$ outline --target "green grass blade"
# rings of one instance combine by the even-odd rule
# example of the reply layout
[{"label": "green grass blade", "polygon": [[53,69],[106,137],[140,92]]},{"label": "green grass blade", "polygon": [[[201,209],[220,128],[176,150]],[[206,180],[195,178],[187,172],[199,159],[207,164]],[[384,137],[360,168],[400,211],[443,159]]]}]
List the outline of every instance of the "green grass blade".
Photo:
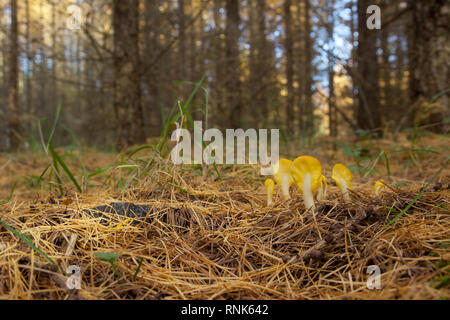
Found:
[{"label": "green grass blade", "polygon": [[187,109],[185,108],[190,105],[192,100],[193,99],[195,95],[201,87],[206,77],[206,74],[204,74],[200,80],[196,85],[194,89],[191,93],[190,95],[186,101],[183,107],[183,109]]},{"label": "green grass blade", "polygon": [[132,278],[132,281],[135,282],[137,276],[140,271],[141,266],[143,262],[144,258],[141,258],[138,264],[138,266]]},{"label": "green grass blade", "polygon": [[64,162],[61,158],[56,152],[51,144],[49,146],[49,150],[55,162],[59,163],[59,164],[64,171],[80,193],[82,193],[82,190],[71,171],[68,168]]},{"label": "green grass blade", "polygon": [[48,149],[52,141],[56,128],[59,119],[61,108],[61,102],[59,102],[57,106],[56,114],[52,128],[50,134],[47,144],[47,149]]},{"label": "green grass blade", "polygon": [[[55,171],[55,177],[57,186],[61,196],[64,194],[63,185],[62,181],[60,177],[57,161],[53,160],[53,164],[52,168],[51,173],[53,172],[53,167]],[[50,178],[50,183],[51,181],[51,176]]]},{"label": "green grass blade", "polygon": [[42,251],[34,245],[30,239],[25,235],[22,234],[4,222],[0,219],[0,224],[2,225],[9,230],[23,241],[35,251],[43,257],[52,264],[57,265],[60,271],[66,276],[66,272],[58,264]]},{"label": "green grass blade", "polygon": [[103,167],[92,173],[88,175],[89,180],[90,179],[96,176],[100,175],[109,171],[116,167],[116,165],[109,165],[104,167]]}]

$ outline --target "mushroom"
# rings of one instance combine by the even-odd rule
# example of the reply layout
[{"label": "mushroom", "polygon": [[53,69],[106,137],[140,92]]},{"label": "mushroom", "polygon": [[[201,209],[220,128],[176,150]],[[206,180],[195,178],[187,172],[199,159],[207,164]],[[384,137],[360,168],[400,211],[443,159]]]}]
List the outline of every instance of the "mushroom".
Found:
[{"label": "mushroom", "polygon": [[325,200],[327,192],[327,184],[326,179],[322,174],[320,181],[320,187],[319,187],[317,196],[317,200]]},{"label": "mushroom", "polygon": [[264,186],[265,184],[265,188],[267,195],[267,206],[270,206],[272,203],[272,198],[274,190],[274,181],[270,178],[266,180]]},{"label": "mushroom", "polygon": [[385,185],[385,183],[384,179],[380,179],[375,183],[374,188],[374,189],[376,196],[379,196],[380,192],[381,192]]},{"label": "mushroom", "polygon": [[292,161],[285,159],[280,159],[275,166],[273,175],[275,180],[277,184],[280,188],[282,193],[282,195],[285,200],[290,199],[289,189],[292,184],[294,181],[292,177],[291,172]]},{"label": "mushroom", "polygon": [[352,175],[349,169],[344,165],[339,163],[335,165],[332,171],[332,178],[336,183],[341,192],[342,193],[345,200],[348,201],[350,200],[349,195],[348,189],[350,188]]},{"label": "mushroom", "polygon": [[322,168],[320,162],[316,158],[309,156],[301,156],[294,160],[292,168],[291,167],[292,176],[300,193],[301,193],[307,210],[315,208],[313,195],[317,192],[321,182],[322,172]]}]

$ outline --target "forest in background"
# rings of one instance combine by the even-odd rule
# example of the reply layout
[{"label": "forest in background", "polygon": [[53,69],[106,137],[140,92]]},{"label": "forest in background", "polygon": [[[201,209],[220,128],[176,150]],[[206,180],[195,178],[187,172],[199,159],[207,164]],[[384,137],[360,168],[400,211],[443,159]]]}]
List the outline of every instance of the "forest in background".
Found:
[{"label": "forest in background", "polygon": [[[203,87],[208,91],[208,122],[210,127],[225,128],[280,128],[285,139],[323,135],[343,137],[359,132],[370,132],[379,136],[388,132],[395,133],[411,127],[421,110],[427,113],[423,123],[430,130],[442,133],[448,132],[449,113],[448,94],[444,95],[428,110],[423,109],[431,98],[448,88],[449,70],[449,3],[444,0],[425,1],[363,0],[256,0],[250,1],[224,0],[130,0],[126,1],[110,0],[55,1],[51,0],[0,0],[0,151],[33,148],[38,142],[37,124],[41,118],[54,119],[57,108],[61,105],[61,122],[54,142],[67,145],[75,137],[85,145],[120,150],[129,145],[145,143],[146,138],[159,136],[172,107],[178,100],[185,101],[204,74]],[[368,18],[367,7],[374,4],[381,8],[381,29],[368,30],[366,23]],[[74,3],[80,7],[82,19],[78,29],[68,29],[68,19],[73,18],[67,8]],[[193,112],[193,118],[204,119],[205,97],[197,93],[193,104],[198,110]]]}]

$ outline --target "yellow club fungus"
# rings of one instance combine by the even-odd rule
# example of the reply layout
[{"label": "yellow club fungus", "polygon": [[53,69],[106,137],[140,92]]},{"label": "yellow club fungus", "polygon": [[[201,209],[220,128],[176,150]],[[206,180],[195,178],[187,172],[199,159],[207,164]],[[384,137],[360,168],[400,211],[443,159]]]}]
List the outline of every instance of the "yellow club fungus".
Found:
[{"label": "yellow club fungus", "polygon": [[345,200],[348,201],[350,200],[348,191],[351,186],[351,183],[352,175],[350,171],[345,165],[341,164],[336,164],[333,169],[332,172],[332,178],[336,183],[341,192],[342,193]]},{"label": "yellow club fungus", "polygon": [[322,168],[320,162],[316,158],[309,156],[301,156],[294,160],[293,165],[291,170],[293,178],[300,193],[301,193],[307,210],[315,208],[313,195],[317,192],[321,182],[322,172]]},{"label": "yellow club fungus", "polygon": [[273,176],[277,184],[280,188],[282,193],[283,199],[288,200],[286,199],[290,199],[289,189],[290,187],[294,182],[293,177],[292,179],[291,171],[292,161],[285,159],[280,159],[276,165],[275,164]]},{"label": "yellow club fungus", "polygon": [[374,188],[374,189],[376,196],[380,196],[379,195],[381,192],[383,188],[384,190],[385,183],[384,179],[380,179],[375,183]]},{"label": "yellow club fungus", "polygon": [[272,203],[272,199],[275,185],[273,180],[269,178],[265,182],[265,188],[267,195],[267,204],[269,207]]},{"label": "yellow club fungus", "polygon": [[319,187],[317,196],[317,200],[324,200],[326,199],[327,189],[327,184],[326,179],[322,174],[320,182],[320,187]]}]

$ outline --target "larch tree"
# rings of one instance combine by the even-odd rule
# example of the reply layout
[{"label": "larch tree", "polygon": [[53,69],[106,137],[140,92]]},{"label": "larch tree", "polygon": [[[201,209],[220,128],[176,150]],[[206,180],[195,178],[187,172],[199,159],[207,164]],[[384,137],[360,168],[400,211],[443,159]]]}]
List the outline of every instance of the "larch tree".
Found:
[{"label": "larch tree", "polygon": [[185,31],[186,27],[185,1],[186,0],[178,0],[177,5],[178,3],[178,62],[177,64],[178,68],[178,80],[183,81],[187,80],[186,77],[186,35]]},{"label": "larch tree", "polygon": [[[150,107],[144,109],[145,118],[149,126],[149,135],[154,136],[159,135],[162,129],[162,124],[160,123],[161,115],[161,81],[155,81],[155,75],[160,75],[162,66],[160,63],[154,63],[152,69],[143,76],[143,80],[145,84],[148,94],[145,96],[144,103]],[[161,43],[160,39],[161,29],[161,13],[159,8],[160,4],[160,0],[145,0],[143,39],[143,54],[147,61],[155,61],[161,49]]]},{"label": "larch tree", "polygon": [[296,22],[295,29],[295,36],[297,44],[296,49],[297,49],[294,55],[295,59],[294,68],[295,66],[295,73],[298,80],[298,88],[296,88],[298,103],[297,102],[298,108],[296,117],[298,125],[297,128],[299,134],[304,134],[304,119],[305,108],[304,104],[305,88],[304,78],[306,61],[305,60],[305,42],[306,32],[305,34],[304,12],[305,10],[304,1],[298,1],[297,8],[295,15],[294,21]]},{"label": "larch tree", "polygon": [[360,129],[371,130],[380,128],[381,124],[380,109],[378,68],[377,59],[377,47],[378,29],[369,29],[367,26],[367,8],[374,2],[370,0],[358,0],[357,6],[358,18],[358,45],[356,53],[356,68],[354,76],[358,90],[356,109],[356,116],[357,124]]},{"label": "larch tree", "polygon": [[335,73],[334,69],[335,65],[335,59],[331,53],[334,48],[334,27],[335,23],[334,12],[334,5],[336,1],[332,0],[327,2],[327,20],[326,27],[328,38],[329,48],[327,56],[328,64],[327,68],[328,74],[328,100],[329,134],[333,137],[337,137],[338,131],[338,119],[336,101],[335,84],[334,86],[335,78]]},{"label": "larch tree", "polygon": [[113,7],[114,52],[114,108],[117,120],[118,129],[116,147],[120,150],[131,145],[145,142],[145,134],[143,116],[143,109],[141,99],[141,71],[138,39],[139,41],[139,0],[113,0]]},{"label": "larch tree", "polygon": [[226,0],[226,16],[225,39],[225,77],[226,99],[225,97],[226,108],[228,112],[228,126],[237,128],[241,126],[242,109],[242,105],[240,73],[239,39],[240,35],[239,28],[240,23],[239,6],[239,0]]},{"label": "larch tree", "polygon": [[290,0],[284,0],[284,22],[285,34],[284,45],[286,60],[285,69],[286,67],[286,104],[285,108],[286,112],[286,128],[288,135],[292,135],[294,132],[294,102],[295,104],[294,95],[294,88],[293,84],[294,80],[293,76],[294,76],[293,44],[292,27],[291,2]]},{"label": "larch tree", "polygon": [[304,39],[305,61],[305,71],[303,79],[304,83],[304,107],[303,109],[305,114],[301,116],[305,121],[303,127],[307,135],[310,136],[313,134],[314,130],[313,102],[312,98],[313,92],[313,39],[311,34],[312,30],[311,25],[311,7],[310,0],[304,0],[304,25],[305,35]]},{"label": "larch tree", "polygon": [[33,106],[32,83],[31,78],[32,80],[32,69],[31,69],[34,60],[34,56],[31,50],[31,41],[30,30],[31,26],[30,9],[30,5],[29,0],[25,0],[25,11],[26,21],[25,38],[26,42],[25,46],[26,62],[25,84],[26,98],[26,112],[31,115],[34,114]]},{"label": "larch tree", "polygon": [[381,93],[382,103],[379,105],[382,109],[382,120],[390,120],[384,118],[387,114],[389,106],[392,102],[391,89],[390,82],[391,66],[389,58],[390,58],[390,54],[389,39],[390,31],[388,27],[382,29],[381,36],[381,48],[382,52],[380,69],[382,84]]},{"label": "larch tree", "polygon": [[[408,4],[412,6],[413,18],[413,32],[411,54],[411,68],[410,72],[411,102],[421,101],[421,105],[425,104],[434,96],[448,89],[449,89],[450,55],[450,3],[445,0],[436,0],[432,1],[410,1]],[[438,101],[435,110],[431,110],[429,121],[435,131],[442,132],[448,132],[449,129],[448,120],[450,116],[450,95],[448,91]]]},{"label": "larch tree", "polygon": [[18,83],[19,63],[18,24],[17,9],[17,0],[11,0],[10,5],[11,19],[10,40],[9,47],[10,45],[9,60],[9,78],[8,101],[8,121],[9,133],[10,149],[16,152],[20,144],[20,139],[19,137],[20,133],[19,112],[18,97],[19,81]]},{"label": "larch tree", "polygon": [[225,115],[224,90],[224,81],[223,77],[224,63],[224,44],[223,37],[224,33],[222,26],[222,19],[220,11],[222,7],[222,0],[214,0],[213,5],[213,19],[214,27],[212,45],[212,54],[214,57],[214,80],[211,85],[212,85],[212,90],[213,100],[215,100],[216,114],[215,121],[219,122],[218,120]]},{"label": "larch tree", "polygon": [[250,46],[249,69],[250,74],[249,79],[249,105],[251,109],[251,116],[253,117],[252,126],[255,127],[263,120],[267,119],[268,115],[268,97],[267,88],[271,80],[270,75],[271,67],[269,63],[270,59],[268,52],[268,47],[266,35],[266,24],[265,17],[266,5],[265,0],[257,0],[249,3],[249,40]]}]

